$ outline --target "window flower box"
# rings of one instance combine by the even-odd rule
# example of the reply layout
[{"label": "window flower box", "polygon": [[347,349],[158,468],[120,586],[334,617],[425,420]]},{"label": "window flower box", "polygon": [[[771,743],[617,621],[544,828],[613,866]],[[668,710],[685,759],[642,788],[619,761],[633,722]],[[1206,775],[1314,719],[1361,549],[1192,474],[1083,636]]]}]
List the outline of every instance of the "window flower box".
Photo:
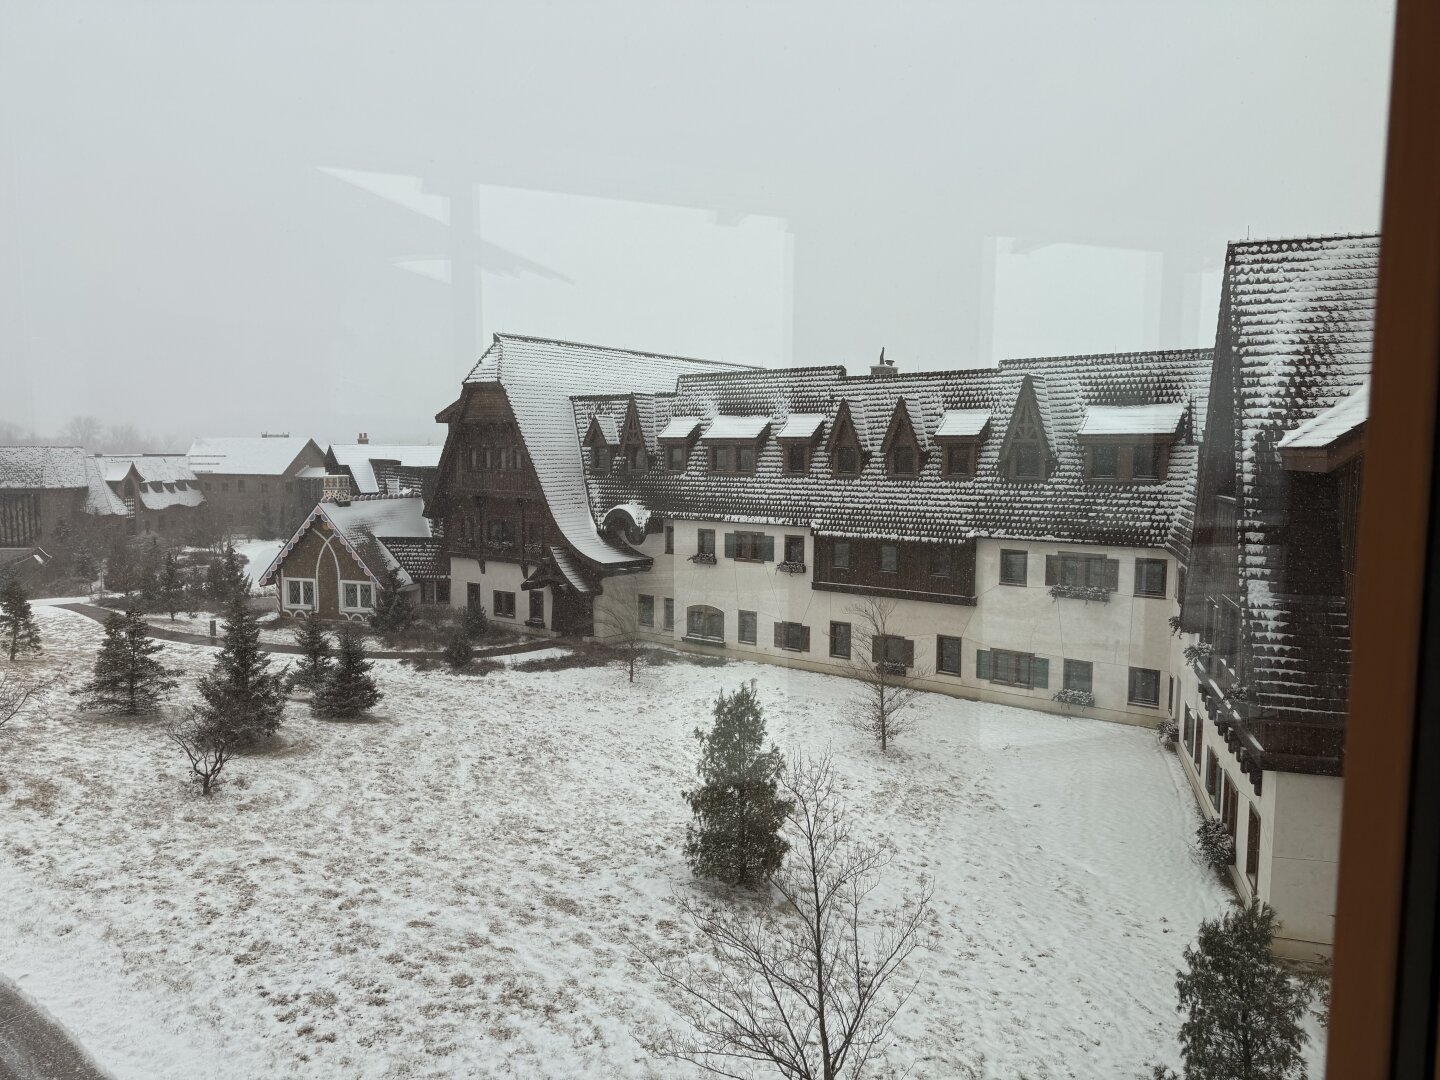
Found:
[{"label": "window flower box", "polygon": [[1103,587],[1065,584],[1055,584],[1049,589],[1052,599],[1068,598],[1073,599],[1081,599],[1087,602],[1092,601],[1108,604],[1110,596],[1109,590]]},{"label": "window flower box", "polygon": [[698,565],[716,565],[717,561],[716,555],[712,553],[705,553],[697,553],[689,557],[689,561]]},{"label": "window flower box", "polygon": [[806,564],[802,561],[784,561],[777,564],[776,568],[778,572],[794,574],[806,573],[807,568]]},{"label": "window flower box", "polygon": [[1053,695],[1054,700],[1063,704],[1082,707],[1093,707],[1095,702],[1093,692],[1075,689],[1062,689]]},{"label": "window flower box", "polygon": [[1197,669],[1208,668],[1208,661],[1214,655],[1215,649],[1213,644],[1206,642],[1200,642],[1185,647],[1183,654],[1185,661]]}]

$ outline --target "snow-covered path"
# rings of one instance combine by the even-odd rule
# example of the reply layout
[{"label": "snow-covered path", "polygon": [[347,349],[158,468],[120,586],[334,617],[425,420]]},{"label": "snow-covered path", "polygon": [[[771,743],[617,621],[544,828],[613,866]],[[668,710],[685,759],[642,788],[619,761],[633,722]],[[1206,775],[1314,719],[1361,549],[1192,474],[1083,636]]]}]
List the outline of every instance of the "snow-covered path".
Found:
[{"label": "snow-covered path", "polygon": [[[693,887],[680,851],[695,757],[693,736],[718,690],[756,678],[772,736],[785,751],[831,752],[861,832],[898,848],[884,900],[933,875],[939,944],[908,969],[919,985],[896,1024],[890,1063],[923,1078],[1128,1078],[1149,1060],[1174,1060],[1173,972],[1199,921],[1223,908],[1224,892],[1187,852],[1195,814],[1171,756],[1143,730],[936,697],[924,698],[915,735],[884,759],[841,720],[850,685],[837,678],[740,663],[711,668],[679,663],[645,672],[633,688],[615,668],[457,676],[379,661],[375,669],[387,696],[373,724],[321,723],[293,705],[281,748],[235,761],[220,794],[208,802],[192,796],[156,724],[81,718],[58,688],[41,712],[0,733],[0,875],[5,881],[0,969],[17,976],[118,1077],[356,1076],[683,1077],[686,1073],[648,1059],[636,1038],[671,1015],[635,947],[683,948],[672,894]],[[76,613],[42,608],[48,667],[75,682],[101,630]],[[176,642],[165,653],[193,675],[214,653]]]}]

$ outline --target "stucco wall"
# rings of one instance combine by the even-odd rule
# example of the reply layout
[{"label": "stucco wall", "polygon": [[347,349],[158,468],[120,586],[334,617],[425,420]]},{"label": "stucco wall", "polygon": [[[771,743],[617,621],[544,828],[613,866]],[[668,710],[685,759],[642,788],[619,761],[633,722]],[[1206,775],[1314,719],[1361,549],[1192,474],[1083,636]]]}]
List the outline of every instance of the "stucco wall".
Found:
[{"label": "stucco wall", "polygon": [[[459,608],[466,607],[468,584],[475,583],[481,586],[481,601],[489,617],[499,625],[510,626],[521,631],[549,633],[553,622],[553,600],[548,589],[540,590],[544,597],[545,609],[545,627],[537,628],[528,626],[530,593],[520,587],[526,576],[518,563],[495,559],[486,559],[485,570],[481,571],[479,561],[471,558],[452,557],[450,561],[451,569],[451,606]],[[496,590],[514,592],[516,601],[515,618],[496,616],[493,595]],[[529,568],[532,574],[535,568],[533,562]]]}]

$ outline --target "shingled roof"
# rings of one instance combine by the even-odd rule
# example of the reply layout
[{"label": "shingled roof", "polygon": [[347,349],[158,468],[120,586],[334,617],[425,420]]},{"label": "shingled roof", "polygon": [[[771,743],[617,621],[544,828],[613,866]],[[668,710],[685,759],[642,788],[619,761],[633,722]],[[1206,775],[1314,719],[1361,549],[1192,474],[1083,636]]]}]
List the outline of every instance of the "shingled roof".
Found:
[{"label": "shingled roof", "polygon": [[[408,587],[416,582],[406,562],[397,556],[396,550],[414,552],[407,545],[409,541],[428,542],[432,535],[430,522],[423,516],[423,499],[413,495],[362,495],[345,502],[320,502],[282,547],[257,583],[262,587],[271,585],[289,553],[315,524],[324,518],[341,539],[349,552],[370,576],[375,585],[384,586],[382,575],[389,569],[397,569],[402,586]],[[425,572],[428,564],[417,556],[415,565]]]},{"label": "shingled roof", "polygon": [[91,457],[80,447],[36,446],[2,446],[0,450],[0,489],[63,490],[85,489],[85,512],[105,516],[126,516],[126,506],[111,490],[105,480],[105,472],[99,460]]},{"label": "shingled roof", "polygon": [[[771,437],[761,440],[755,475],[712,475],[697,451],[682,474],[657,469],[638,474],[587,475],[590,509],[597,522],[615,505],[634,502],[663,517],[736,521],[811,528],[824,535],[950,541],[979,537],[1002,537],[1185,550],[1198,449],[1193,441],[1203,429],[1211,355],[1208,349],[1009,360],[996,367],[851,379],[838,367],[682,374],[673,394],[654,396],[654,423],[662,427],[674,416],[701,416],[709,426],[728,424],[727,416],[768,416],[777,431],[795,414],[820,414],[830,429],[842,403],[847,403],[868,456],[856,479],[835,478],[823,453],[817,453],[807,475],[785,476],[780,443]],[[1167,480],[1158,484],[1086,483],[1078,434],[1088,407],[1178,405],[1190,419],[1171,453]],[[945,478],[939,449],[929,453],[915,479],[887,477],[879,446],[901,399],[922,447],[959,413],[966,417],[965,431],[979,430],[981,413],[991,418],[973,480]],[[1013,482],[1000,469],[1000,444],[1025,377],[1031,377],[1057,465],[1047,481]],[[593,415],[624,416],[624,397],[576,397],[571,437],[584,433]]]},{"label": "shingled roof", "polygon": [[[635,552],[615,546],[600,536],[590,515],[580,445],[584,430],[576,434],[570,396],[591,393],[626,395],[672,391],[680,375],[705,371],[739,371],[742,366],[518,335],[498,334],[464,382],[470,384],[491,382],[503,385],[553,519],[571,546],[584,557],[602,565],[619,565],[636,560]],[[648,407],[640,409],[641,421],[653,415]],[[616,419],[623,420],[625,410],[623,402]],[[653,440],[654,428],[649,429],[647,440]]]},{"label": "shingled roof", "polygon": [[281,476],[308,446],[319,452],[319,448],[307,437],[277,436],[200,438],[193,442],[187,455],[190,467],[197,473]]}]

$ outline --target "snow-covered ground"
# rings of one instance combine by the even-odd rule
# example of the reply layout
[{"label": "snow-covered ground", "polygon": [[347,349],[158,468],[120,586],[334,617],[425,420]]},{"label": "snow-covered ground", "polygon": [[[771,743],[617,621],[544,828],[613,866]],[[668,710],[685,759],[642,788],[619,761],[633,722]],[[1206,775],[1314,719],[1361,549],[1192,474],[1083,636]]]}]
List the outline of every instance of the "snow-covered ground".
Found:
[{"label": "snow-covered ground", "polygon": [[[0,731],[0,909],[0,965],[119,1077],[688,1077],[689,1072],[649,1060],[636,1037],[671,1017],[656,980],[637,960],[636,942],[681,949],[673,892],[694,887],[681,853],[696,742],[716,691],[756,678],[772,736],[785,751],[832,751],[861,834],[892,839],[899,851],[882,900],[933,875],[938,944],[907,969],[919,985],[895,1024],[890,1063],[926,1078],[1131,1078],[1147,1060],[1174,1060],[1174,970],[1199,921],[1223,909],[1224,891],[1186,850],[1196,815],[1174,758],[1138,729],[931,696],[919,706],[919,727],[900,752],[883,758],[840,719],[851,685],[833,677],[741,663],[649,669],[633,687],[616,667],[460,676],[377,661],[384,700],[374,723],[319,722],[293,704],[277,749],[235,761],[213,800],[196,798],[157,724],[80,717],[64,689],[82,676],[101,629],[77,613],[37,608],[49,650],[42,663],[62,679],[38,712]],[[167,643],[164,654],[193,676],[214,656],[203,647]]]},{"label": "snow-covered ground", "polygon": [[245,539],[235,542],[235,551],[247,559],[246,570],[249,577],[252,590],[269,594],[273,593],[273,586],[264,590],[258,590],[258,580],[262,576],[283,546],[283,540],[255,540]]}]

